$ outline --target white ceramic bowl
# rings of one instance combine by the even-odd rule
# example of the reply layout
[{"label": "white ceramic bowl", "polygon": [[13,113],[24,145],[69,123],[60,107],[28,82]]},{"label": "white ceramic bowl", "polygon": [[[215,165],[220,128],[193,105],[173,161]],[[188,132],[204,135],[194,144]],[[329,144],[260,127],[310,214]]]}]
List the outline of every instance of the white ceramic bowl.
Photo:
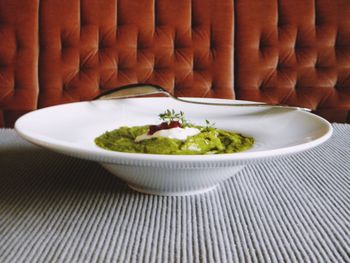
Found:
[{"label": "white ceramic bowl", "polygon": [[[21,117],[15,124],[16,131],[25,139],[34,144],[68,155],[98,162],[109,171],[126,182],[134,190],[146,193],[165,195],[180,195],[193,194],[209,190],[217,186],[221,182],[234,175],[248,163],[279,157],[309,149],[326,141],[332,135],[332,126],[324,119],[308,112],[286,109],[273,108],[210,106],[182,103],[169,98],[135,98],[130,99],[73,103],[50,107],[31,112]],[[184,112],[187,120],[195,124],[204,125],[206,119],[214,122],[216,128],[230,130],[254,137],[256,143],[250,150],[238,153],[211,155],[164,155],[125,153],[105,150],[98,147],[94,144],[94,138],[108,130],[112,130],[122,126],[133,126],[160,123],[158,115],[168,109]],[[205,101],[228,103],[232,100],[208,99],[199,99]],[[243,101],[234,101],[235,104]]]}]

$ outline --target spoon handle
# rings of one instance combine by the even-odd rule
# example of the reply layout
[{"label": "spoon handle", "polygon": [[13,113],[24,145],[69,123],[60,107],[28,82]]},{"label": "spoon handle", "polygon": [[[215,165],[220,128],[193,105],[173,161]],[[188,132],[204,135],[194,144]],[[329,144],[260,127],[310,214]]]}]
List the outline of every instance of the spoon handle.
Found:
[{"label": "spoon handle", "polygon": [[311,109],[302,107],[291,106],[287,105],[277,104],[255,103],[220,103],[210,102],[194,101],[186,99],[180,98],[175,98],[178,100],[182,102],[198,104],[206,105],[219,106],[239,107],[261,107],[280,108],[289,109],[306,111],[311,113]]},{"label": "spoon handle", "polygon": [[148,84],[132,84],[117,88],[114,88],[102,93],[92,100],[102,100],[117,99],[130,98],[150,95],[157,94],[163,94],[174,99],[182,102],[195,104],[215,106],[245,107],[261,107],[280,108],[298,110],[309,111],[310,113],[311,109],[300,107],[277,104],[253,103],[223,103],[207,102],[190,100],[190,99],[179,98],[173,95],[161,87],[156,85]]}]

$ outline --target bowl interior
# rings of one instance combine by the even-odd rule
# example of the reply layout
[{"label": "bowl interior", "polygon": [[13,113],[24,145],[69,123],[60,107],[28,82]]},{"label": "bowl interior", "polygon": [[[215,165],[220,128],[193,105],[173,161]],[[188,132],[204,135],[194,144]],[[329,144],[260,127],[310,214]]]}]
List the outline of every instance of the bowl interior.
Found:
[{"label": "bowl interior", "polygon": [[[191,160],[218,159],[248,159],[292,153],[318,145],[328,139],[332,132],[332,127],[327,121],[311,113],[294,110],[274,108],[210,106],[184,103],[168,98],[136,98],[132,99],[84,102],[67,104],[41,109],[22,116],[15,124],[16,131],[26,139],[34,143],[57,151],[98,161],[102,156],[107,162],[112,162],[127,158],[135,158],[144,159],[153,158],[171,160],[171,159],[187,161]],[[205,119],[214,122],[216,128],[230,130],[254,137],[255,141],[253,148],[241,153],[198,156],[170,156],[143,154],[135,154],[114,152],[101,149],[94,144],[94,138],[106,131],[115,129],[121,126],[131,126],[160,123],[158,115],[168,109],[184,112],[187,120],[194,124],[205,125]],[[232,103],[232,100],[208,99],[199,100]],[[234,102],[239,104],[240,100]]]}]

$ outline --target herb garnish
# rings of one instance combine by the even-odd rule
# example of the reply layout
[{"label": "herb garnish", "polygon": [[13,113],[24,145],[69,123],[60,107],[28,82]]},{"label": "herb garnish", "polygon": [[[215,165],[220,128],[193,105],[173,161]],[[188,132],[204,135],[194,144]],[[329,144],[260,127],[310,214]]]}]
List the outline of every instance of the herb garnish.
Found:
[{"label": "herb garnish", "polygon": [[176,113],[175,110],[172,109],[172,110],[167,109],[164,113],[160,114],[159,113],[159,118],[165,122],[169,123],[168,124],[172,122],[179,122],[183,125],[184,125],[188,122],[185,119],[184,114],[181,110],[180,113]]},{"label": "herb garnish", "polygon": [[215,124],[215,123],[208,121],[210,120],[205,120],[206,124],[206,128],[213,128]]},{"label": "herb garnish", "polygon": [[206,124],[207,125],[200,130],[205,131],[209,131],[213,129],[215,124],[215,123],[208,120],[205,120]]}]

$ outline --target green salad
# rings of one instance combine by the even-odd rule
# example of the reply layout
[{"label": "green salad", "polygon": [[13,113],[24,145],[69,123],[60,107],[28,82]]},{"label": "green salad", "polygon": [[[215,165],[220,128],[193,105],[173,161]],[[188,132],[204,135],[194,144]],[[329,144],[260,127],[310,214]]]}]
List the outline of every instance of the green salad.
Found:
[{"label": "green salad", "polygon": [[161,154],[178,155],[211,154],[219,154],[240,152],[251,148],[254,143],[254,138],[230,131],[217,129],[208,121],[206,121],[206,126],[201,126],[190,124],[185,120],[183,112],[177,113],[173,110],[168,110],[164,113],[159,115],[163,122],[158,125],[151,125],[127,127],[123,127],[110,131],[106,132],[95,139],[96,145],[104,149],[121,152],[136,153]]}]

